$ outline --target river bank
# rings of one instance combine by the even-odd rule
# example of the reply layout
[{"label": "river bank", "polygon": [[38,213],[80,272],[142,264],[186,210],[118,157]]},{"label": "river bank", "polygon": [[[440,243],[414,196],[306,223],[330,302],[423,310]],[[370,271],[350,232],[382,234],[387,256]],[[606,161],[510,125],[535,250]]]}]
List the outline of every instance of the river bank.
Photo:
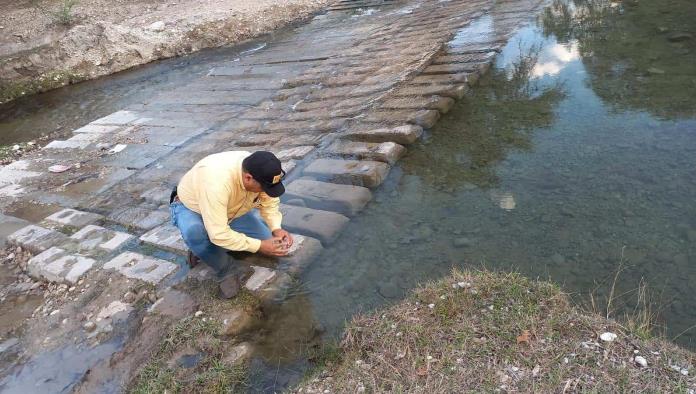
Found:
[{"label": "river bank", "polygon": [[102,0],[47,0],[36,2],[14,0],[4,4],[0,15],[0,104],[24,96],[53,89],[65,85],[114,73],[159,59],[188,54],[206,48],[222,46],[246,40],[288,24],[306,18],[327,4],[327,0],[295,0],[278,3],[269,0],[228,2],[223,0],[206,0],[180,1],[160,0],[153,2],[129,0],[115,2]]},{"label": "river bank", "polygon": [[517,274],[485,271],[454,271],[453,275],[417,289],[406,299],[392,306],[354,317],[345,332],[340,349],[325,353],[318,361],[324,365],[293,391],[297,393],[355,392],[468,392],[672,392],[693,393],[696,389],[695,371],[696,355],[661,338],[649,337],[639,325],[625,324],[576,308],[558,286],[548,282],[531,280]]}]

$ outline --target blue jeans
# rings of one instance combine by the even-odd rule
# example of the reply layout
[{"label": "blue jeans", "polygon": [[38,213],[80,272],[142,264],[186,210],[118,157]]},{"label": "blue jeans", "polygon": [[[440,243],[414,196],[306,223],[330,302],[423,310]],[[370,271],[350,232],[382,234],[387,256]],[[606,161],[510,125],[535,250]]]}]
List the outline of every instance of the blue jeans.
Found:
[{"label": "blue jeans", "polygon": [[[174,201],[170,206],[172,224],[179,228],[184,241],[190,250],[205,263],[215,270],[218,275],[223,275],[230,267],[230,259],[227,254],[228,250],[213,244],[209,238],[201,215],[187,208],[179,201]],[[271,231],[261,218],[258,210],[254,209],[248,213],[233,220],[230,224],[231,229],[257,239],[264,240],[272,237]]]}]

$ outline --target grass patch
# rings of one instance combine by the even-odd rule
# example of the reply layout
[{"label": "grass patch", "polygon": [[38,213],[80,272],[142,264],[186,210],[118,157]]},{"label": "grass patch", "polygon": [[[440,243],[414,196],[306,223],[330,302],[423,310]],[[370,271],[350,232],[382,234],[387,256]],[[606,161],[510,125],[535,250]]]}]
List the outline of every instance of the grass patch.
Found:
[{"label": "grass patch", "polygon": [[[688,392],[696,388],[695,354],[658,338],[651,338],[643,320],[637,320],[634,327],[574,307],[565,293],[552,283],[531,280],[515,273],[497,273],[486,271],[455,271],[449,278],[423,286],[402,302],[383,310],[355,317],[347,328],[341,346],[341,361],[328,366],[296,388],[296,392],[322,391],[339,392],[435,392],[441,393],[477,391],[566,392]],[[599,336],[605,332],[617,333],[617,339],[611,342],[602,341]],[[641,367],[635,362],[636,355],[647,359],[647,367]]]}]

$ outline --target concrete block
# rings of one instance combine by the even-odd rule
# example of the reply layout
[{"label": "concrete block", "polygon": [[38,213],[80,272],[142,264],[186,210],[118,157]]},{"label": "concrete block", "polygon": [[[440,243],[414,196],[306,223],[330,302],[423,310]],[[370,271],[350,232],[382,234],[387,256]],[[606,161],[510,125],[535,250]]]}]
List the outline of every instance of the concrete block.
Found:
[{"label": "concrete block", "polygon": [[168,211],[152,210],[139,207],[128,207],[115,211],[107,217],[112,221],[123,225],[130,228],[134,228],[140,230],[150,230],[168,220],[170,215]]},{"label": "concrete block", "polygon": [[123,126],[102,125],[91,123],[83,127],[73,131],[73,133],[96,133],[105,134],[114,132]]},{"label": "concrete block", "polygon": [[361,121],[385,124],[389,124],[408,123],[417,125],[426,128],[430,128],[435,125],[440,116],[439,112],[435,110],[419,110],[415,111],[401,110],[388,110],[372,112]]},{"label": "concrete block", "polygon": [[67,226],[80,228],[87,225],[96,223],[104,219],[103,215],[66,208],[47,217],[45,220],[62,226]]},{"label": "concrete block", "polygon": [[320,254],[323,250],[321,242],[317,239],[297,234],[293,234],[294,243],[286,257],[282,257],[278,259],[278,270],[285,272],[291,275],[296,276],[302,273],[308,265],[312,263]]},{"label": "concrete block", "polygon": [[343,138],[369,142],[385,142],[389,141],[404,145],[412,144],[422,135],[423,131],[422,127],[415,125],[406,125],[390,128],[384,128],[350,131],[342,135]]},{"label": "concrete block", "polygon": [[283,215],[283,219],[282,226],[289,231],[319,239],[324,244],[329,244],[337,238],[343,228],[349,221],[347,217],[333,212],[325,211],[302,207],[281,204],[280,210]]},{"label": "concrete block", "polygon": [[254,272],[250,278],[246,281],[245,287],[249,290],[253,292],[257,292],[262,290],[264,286],[265,286],[272,282],[275,277],[276,277],[277,273],[276,271],[265,267],[256,266],[252,266]]},{"label": "concrete block", "polygon": [[4,247],[8,236],[18,230],[25,227],[30,224],[28,221],[18,218],[0,213],[0,247]]},{"label": "concrete block", "polygon": [[276,153],[275,154],[278,159],[282,161],[285,161],[293,159],[297,159],[299,160],[304,158],[308,154],[316,147],[313,146],[299,146],[291,148],[282,150]]},{"label": "concrete block", "polygon": [[405,154],[406,150],[403,146],[392,142],[373,143],[367,142],[354,142],[343,140],[338,140],[329,146],[325,152],[336,155],[355,158],[363,160],[372,160],[384,162],[389,164],[393,164]]},{"label": "concrete block", "polygon": [[369,189],[359,186],[328,183],[305,179],[297,179],[286,186],[286,192],[283,197],[289,199],[301,199],[307,207],[317,209],[337,212],[345,215],[352,216],[356,214],[363,209],[366,204],[371,200],[372,194]]},{"label": "concrete block", "polygon": [[18,245],[26,249],[35,254],[42,252],[54,246],[60,245],[68,240],[68,236],[57,231],[34,225],[29,225],[13,233],[7,237],[7,242]]},{"label": "concrete block", "polygon": [[83,149],[89,146],[92,142],[85,140],[75,140],[69,139],[67,140],[55,140],[46,145],[41,149]]},{"label": "concrete block", "polygon": [[319,159],[314,161],[304,169],[304,174],[328,179],[333,182],[347,184],[351,184],[373,188],[379,186],[385,179],[390,169],[389,165],[381,162],[371,161],[343,160],[329,159]]},{"label": "concrete block", "polygon": [[452,98],[433,95],[432,96],[420,97],[411,97],[393,98],[387,100],[379,107],[383,109],[432,109],[437,110],[443,114],[447,113],[452,107],[455,101]]},{"label": "concrete block", "polygon": [[125,125],[134,121],[140,117],[138,113],[130,111],[125,110],[121,110],[96,120],[92,122],[92,124],[103,125]]},{"label": "concrete block", "polygon": [[117,250],[122,247],[135,238],[133,235],[126,233],[115,231],[94,225],[88,225],[70,237],[80,242],[78,247],[82,250],[91,250],[97,248],[109,252]]},{"label": "concrete block", "polygon": [[185,256],[188,254],[188,248],[184,241],[178,228],[171,224],[168,223],[151,230],[140,237],[140,240],[145,243],[161,249]]},{"label": "concrete block", "polygon": [[123,275],[129,278],[145,281],[156,285],[173,272],[177,270],[178,265],[164,260],[158,259],[132,252],[124,252],[112,259],[104,265],[104,269],[114,269]]},{"label": "concrete block", "polygon": [[173,151],[175,147],[169,146],[146,144],[139,145],[129,145],[123,150],[117,153],[106,156],[99,160],[100,164],[108,166],[132,169],[142,169],[159,159]]},{"label": "concrete block", "polygon": [[16,184],[20,182],[25,179],[30,178],[36,177],[44,173],[33,171],[21,170],[17,170],[10,168],[8,166],[0,169],[0,186],[12,184]]},{"label": "concrete block", "polygon": [[430,85],[417,85],[405,87],[396,92],[396,97],[423,96],[427,96],[436,95],[444,97],[448,97],[457,100],[463,98],[469,90],[469,85],[467,84],[451,85],[434,84]]},{"label": "concrete block", "polygon": [[169,203],[170,196],[173,188],[159,187],[148,190],[139,196],[147,202],[156,204],[160,205]]},{"label": "concrete block", "polygon": [[33,278],[46,280],[51,282],[75,284],[96,262],[92,259],[77,255],[73,255],[58,247],[52,247],[30,259],[27,265],[28,272]]},{"label": "concrete block", "polygon": [[282,169],[284,170],[286,174],[290,174],[296,167],[297,166],[297,162],[294,160],[290,160],[288,161],[282,162],[281,165]]}]

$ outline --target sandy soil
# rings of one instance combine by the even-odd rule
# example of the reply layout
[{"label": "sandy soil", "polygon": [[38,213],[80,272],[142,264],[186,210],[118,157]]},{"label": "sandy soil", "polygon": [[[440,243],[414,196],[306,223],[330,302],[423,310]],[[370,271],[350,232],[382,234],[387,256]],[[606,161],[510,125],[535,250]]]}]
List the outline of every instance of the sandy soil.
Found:
[{"label": "sandy soil", "polygon": [[269,31],[312,14],[327,4],[329,0],[156,0],[152,1],[130,0],[78,0],[68,13],[70,20],[69,24],[62,23],[57,15],[64,4],[73,0],[11,0],[0,3],[0,103],[37,91],[47,90],[68,83],[109,74],[157,59],[185,54],[204,48],[219,46],[240,41]]}]

